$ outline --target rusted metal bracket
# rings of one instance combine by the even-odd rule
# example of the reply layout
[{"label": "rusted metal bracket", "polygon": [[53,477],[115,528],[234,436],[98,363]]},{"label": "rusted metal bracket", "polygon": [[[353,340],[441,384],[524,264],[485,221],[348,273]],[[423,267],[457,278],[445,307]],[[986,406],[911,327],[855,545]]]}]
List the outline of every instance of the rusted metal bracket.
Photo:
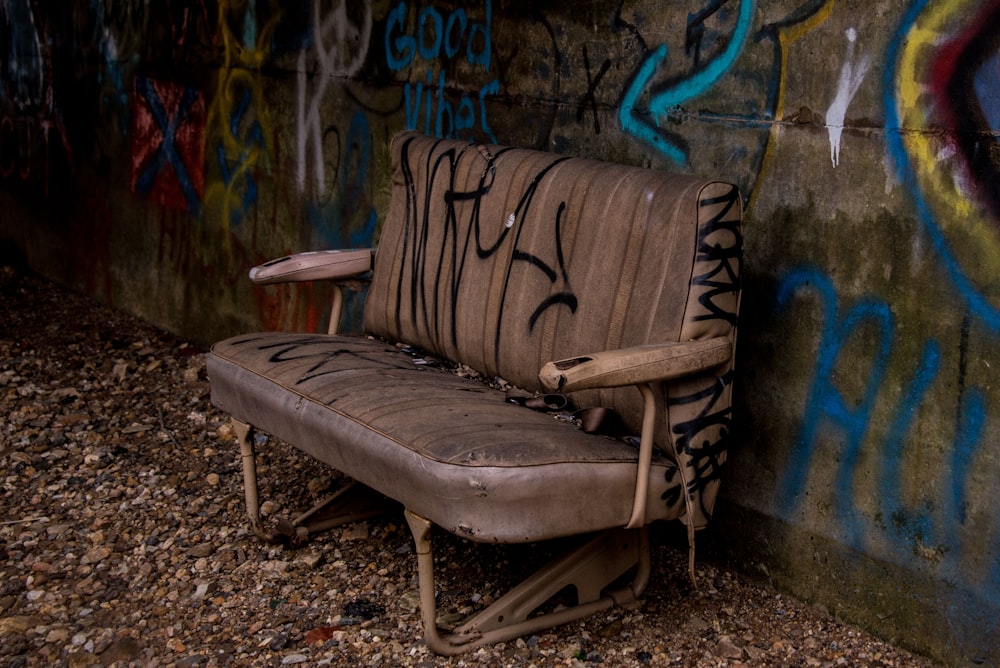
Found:
[{"label": "rusted metal bracket", "polygon": [[[635,606],[648,583],[651,569],[647,527],[631,530],[613,529],[600,533],[562,556],[555,559],[516,586],[488,607],[449,632],[439,628],[434,585],[434,567],[430,533],[432,523],[406,509],[405,514],[416,543],[421,610],[426,642],[434,652],[444,655],[456,655],[485,645],[508,640],[567,623],[616,606],[627,607]],[[569,586],[577,593],[577,604],[551,612],[532,616],[540,607]],[[631,584],[611,591],[610,586],[633,568],[635,572]]]},{"label": "rusted metal bracket", "polygon": [[322,500],[308,510],[291,519],[279,518],[277,522],[277,531],[288,538],[293,545],[301,545],[308,541],[310,535],[350,523],[371,519],[397,512],[401,508],[398,504],[368,487],[352,480],[348,485]]}]

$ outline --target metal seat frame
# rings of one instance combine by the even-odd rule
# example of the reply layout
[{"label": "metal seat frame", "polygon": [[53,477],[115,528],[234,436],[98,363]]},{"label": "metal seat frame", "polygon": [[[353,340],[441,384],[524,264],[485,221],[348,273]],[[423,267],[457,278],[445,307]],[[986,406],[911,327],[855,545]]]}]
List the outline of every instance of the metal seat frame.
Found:
[{"label": "metal seat frame", "polygon": [[[650,579],[651,561],[647,527],[611,529],[587,538],[522,581],[486,608],[454,628],[442,628],[438,618],[431,521],[407,510],[403,511],[416,545],[421,616],[427,645],[436,653],[449,656],[565,624],[616,606],[630,609],[636,606]],[[233,424],[241,451],[246,507],[251,531],[266,543],[285,542],[300,546],[316,533],[351,523],[382,516],[399,508],[397,504],[360,483],[353,482],[292,519],[277,519],[277,532],[266,531],[261,514],[253,426],[234,419]],[[568,587],[575,593],[576,604],[541,614],[536,612]],[[627,584],[618,583],[631,569],[634,575]]]}]

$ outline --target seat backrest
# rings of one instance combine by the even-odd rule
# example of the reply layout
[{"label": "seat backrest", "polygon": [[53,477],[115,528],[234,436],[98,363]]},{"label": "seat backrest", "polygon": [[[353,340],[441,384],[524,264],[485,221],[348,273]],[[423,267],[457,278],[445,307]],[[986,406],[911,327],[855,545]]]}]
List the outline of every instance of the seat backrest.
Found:
[{"label": "seat backrest", "polygon": [[[382,227],[364,318],[366,332],[408,343],[528,390],[539,390],[538,371],[548,361],[647,343],[683,341],[734,335],[740,292],[742,204],[737,189],[729,183],[536,151],[431,138],[405,132],[392,140],[393,183],[389,209]],[[697,476],[688,476],[708,515],[729,430],[732,365],[664,387],[661,398],[667,416],[656,437],[662,447],[671,438]],[[641,426],[641,396],[634,388],[579,393],[572,398],[579,407],[602,406],[615,409],[636,434]]]}]

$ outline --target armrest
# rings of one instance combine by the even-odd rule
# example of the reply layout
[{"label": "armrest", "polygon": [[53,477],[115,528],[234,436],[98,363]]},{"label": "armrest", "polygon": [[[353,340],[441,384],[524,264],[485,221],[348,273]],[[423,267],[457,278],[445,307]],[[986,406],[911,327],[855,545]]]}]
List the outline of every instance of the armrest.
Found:
[{"label": "armrest", "polygon": [[[538,375],[543,387],[549,391],[568,392],[587,389],[636,385],[643,396],[643,419],[632,512],[626,528],[633,529],[645,526],[645,502],[647,494],[653,447],[653,434],[657,416],[655,396],[650,383],[683,376],[719,365],[731,359],[732,345],[728,337],[717,337],[705,340],[646,345],[565,359],[545,364]],[[689,489],[685,472],[683,466],[679,470],[684,489]],[[684,494],[689,518],[692,512],[690,494]],[[689,539],[694,526],[689,523]],[[676,446],[673,453],[677,458]]]},{"label": "armrest", "polygon": [[252,282],[261,285],[289,282],[344,279],[357,276],[371,270],[373,261],[373,249],[359,249],[357,250],[329,250],[299,253],[275,259],[252,268],[249,272],[249,277]]},{"label": "armrest", "polygon": [[587,389],[617,387],[659,381],[683,376],[719,365],[727,361],[732,353],[732,345],[728,337],[716,337],[711,339],[695,341],[646,345],[565,359],[546,363],[539,373],[539,381],[548,391],[569,392]]}]

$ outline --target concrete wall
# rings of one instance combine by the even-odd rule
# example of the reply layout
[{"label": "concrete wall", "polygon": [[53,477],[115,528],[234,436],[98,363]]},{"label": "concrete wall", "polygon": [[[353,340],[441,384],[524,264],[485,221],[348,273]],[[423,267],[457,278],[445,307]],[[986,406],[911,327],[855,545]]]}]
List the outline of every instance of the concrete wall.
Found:
[{"label": "concrete wall", "polygon": [[252,289],[244,278],[249,265],[287,251],[372,244],[388,198],[387,140],[399,129],[489,140],[727,178],[739,184],[746,198],[746,263],[739,388],[739,447],[732,453],[716,528],[720,544],[747,568],[898,641],[952,663],[1000,663],[1000,494],[1000,387],[993,388],[994,365],[1000,369],[1000,145],[1000,4],[984,0],[770,0],[592,0],[581,2],[330,0],[0,0],[0,234],[5,254],[19,253],[34,269],[201,342],[257,327],[306,327],[325,318],[327,295],[322,287]]}]

